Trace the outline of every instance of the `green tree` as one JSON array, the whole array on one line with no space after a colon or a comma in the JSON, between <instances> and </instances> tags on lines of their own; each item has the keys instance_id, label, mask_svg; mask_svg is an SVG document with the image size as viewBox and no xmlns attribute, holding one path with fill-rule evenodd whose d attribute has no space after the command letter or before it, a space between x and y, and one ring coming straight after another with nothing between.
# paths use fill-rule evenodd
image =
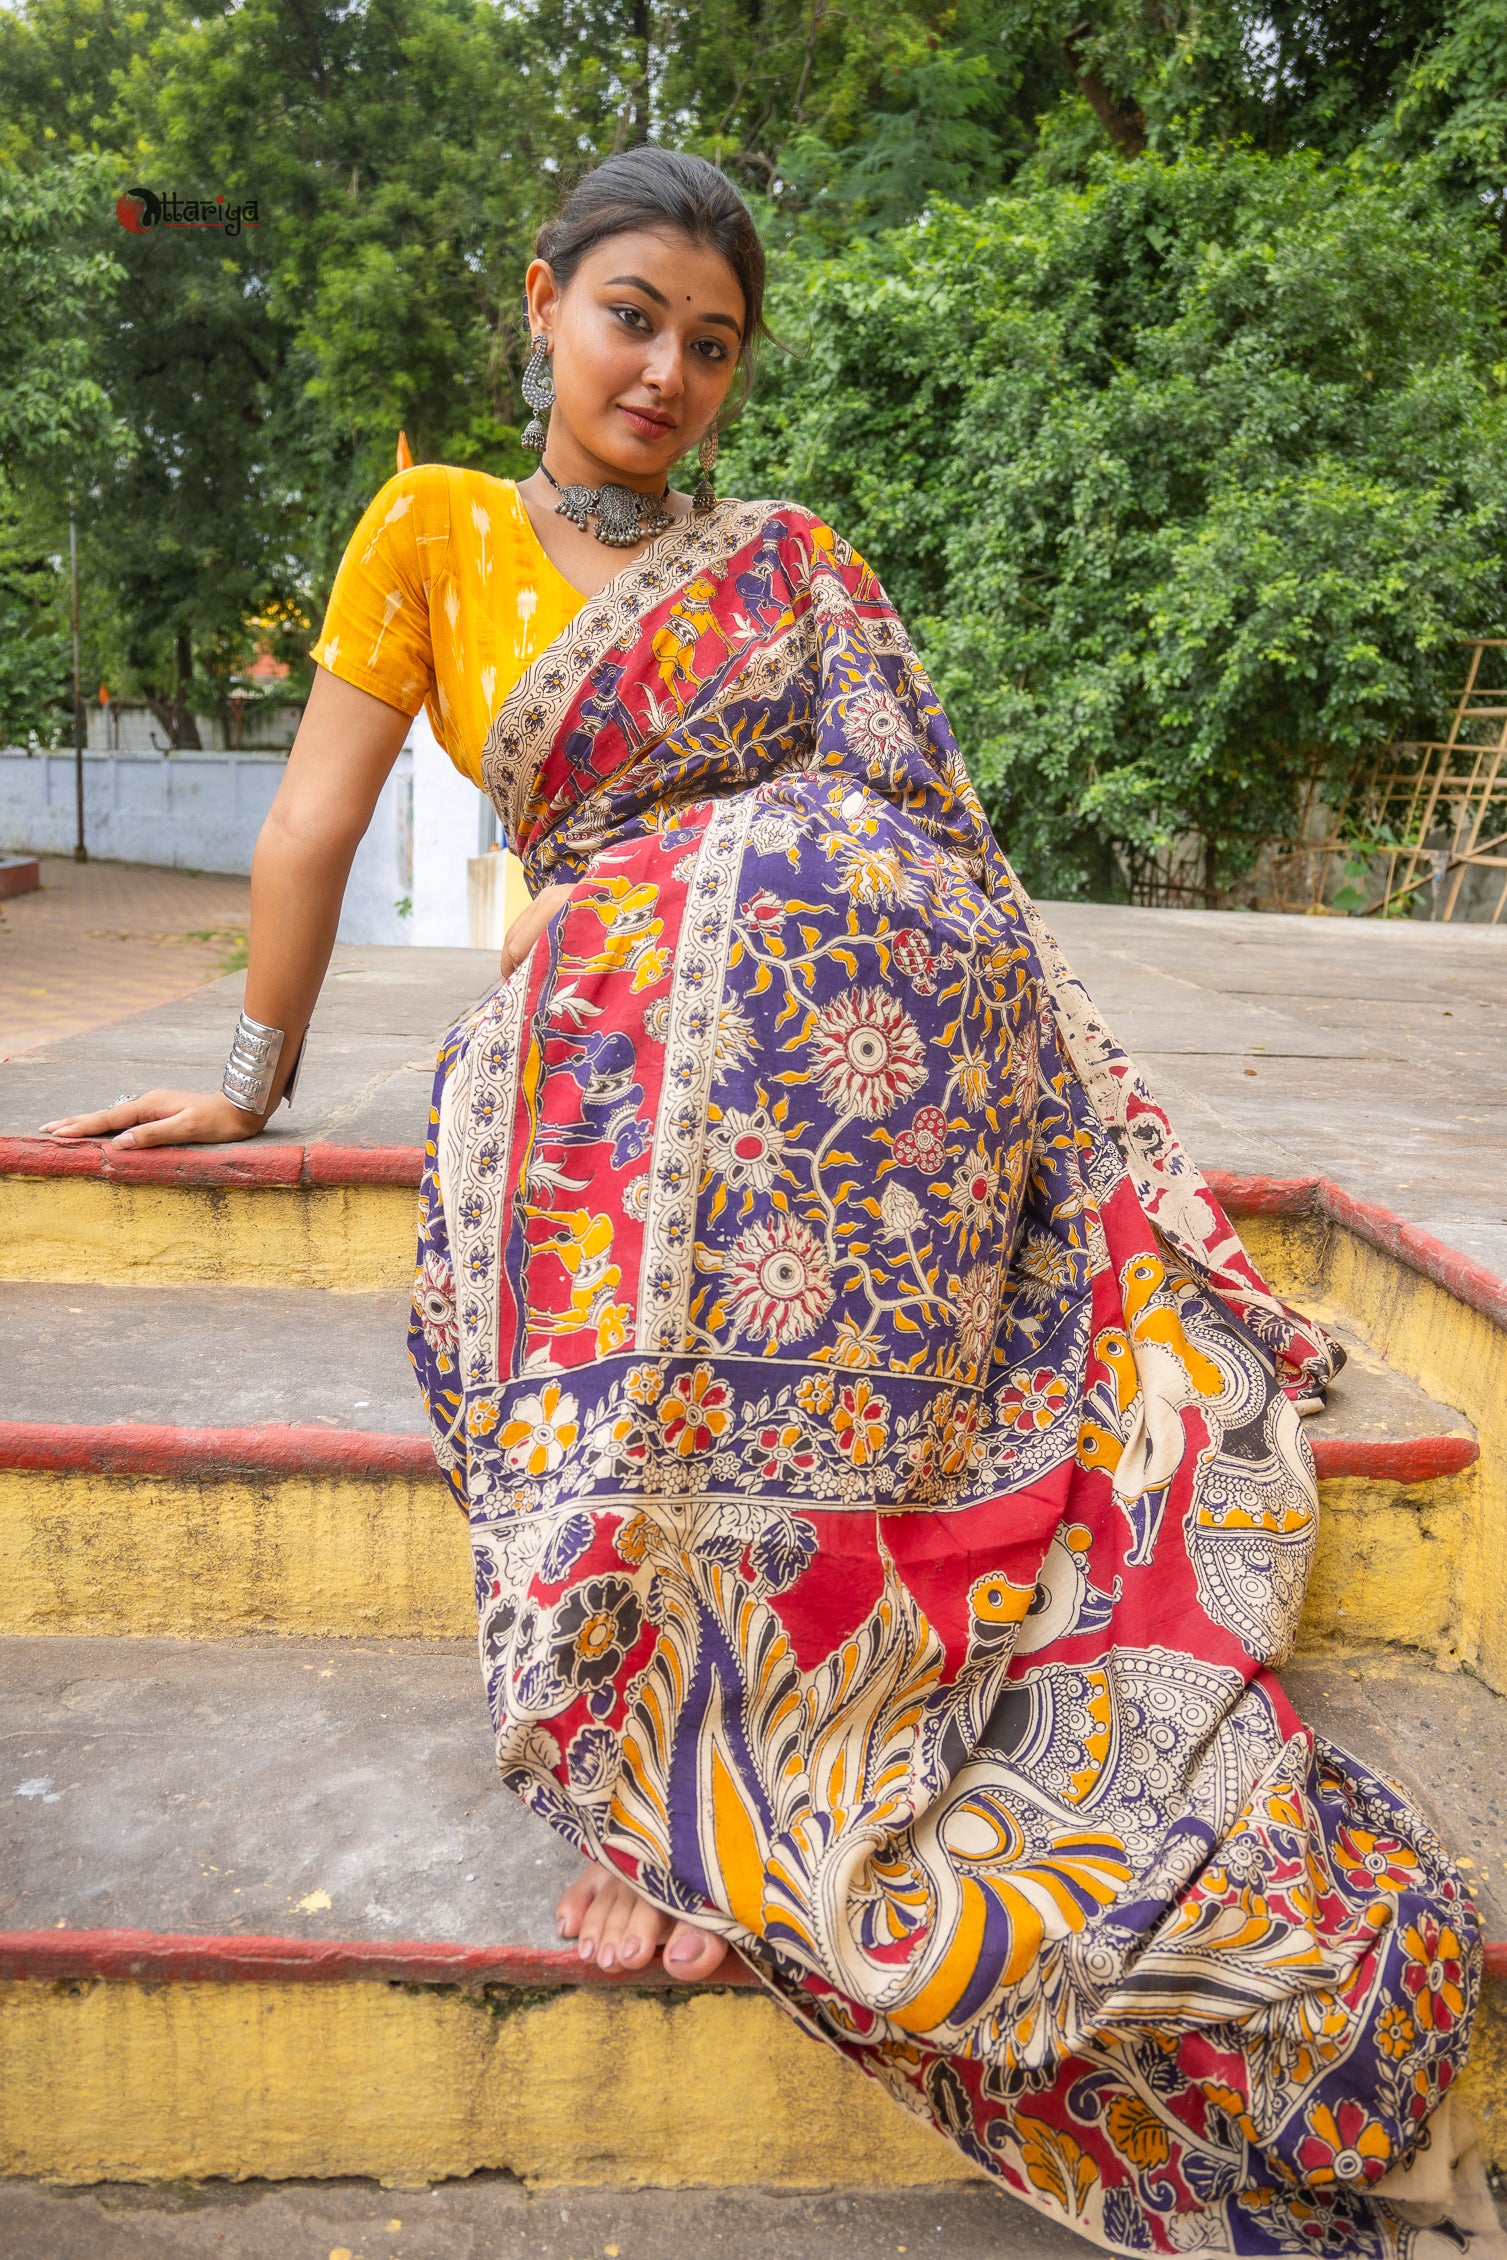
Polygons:
<instances>
[{"instance_id":1,"label":"green tree","mask_svg":"<svg viewBox=\"0 0 1507 2260\"><path fill-rule=\"evenodd\" d=\"M734 476L748 492L794 492L826 511L874 562L919 633L985 799L1032 884L1047 893L1115 893L1140 857L1191 831L1203 835L1211 889L1228 882L1290 817L1295 779L1316 761L1343 767L1369 742L1433 715L1459 664L1451 639L1507 620L1507 434L1489 232L1430 198L1428 179L1371 164L1193 151L1174 162L1102 160L1088 187L1039 187L953 210L787 273L778 312L800 356L774 368L739 436Z\"/></svg>"},{"instance_id":2,"label":"green tree","mask_svg":"<svg viewBox=\"0 0 1507 2260\"><path fill-rule=\"evenodd\" d=\"M0 743L55 735L59 699L66 694L69 659L66 593L58 550L66 538L67 499L121 449L126 435L102 381L93 341L119 272L98 242L93 212L107 176L98 161L75 156L28 168L0 161Z\"/></svg>"},{"instance_id":3,"label":"green tree","mask_svg":"<svg viewBox=\"0 0 1507 2260\"><path fill-rule=\"evenodd\" d=\"M518 471L519 287L536 225L574 169L648 137L712 154L753 191L782 275L782 319L795 338L815 320L852 426L778 366L743 453L861 528L929 629L1003 781L1039 758L1042 841L1094 884L1182 808L1241 853L1218 775L1231 762L1271 781L1320 728L1287 684L1275 724L1228 681L1194 690L1193 622L1213 654L1225 633L1208 604L1257 554L1298 571L1297 525L1329 616L1363 622L1393 560L1409 599L1430 580L1411 543L1466 578L1421 613L1414 658L1445 617L1485 618L1472 581L1483 539L1464 458L1488 446L1501 272L1486 255L1504 211L1507 97L1489 0L1320 0L1211 9L1188 0L962 0L862 11L849 0L529 0L244 0L198 13L181 0L27 0L0 15L1 151L25 177L51 175L61 156L104 166L63 253L112 266L115 286L80 303L47 378L103 382L129 442L94 461L84 527L93 667L152 700L176 743L239 688L251 651L267 644L298 661L347 534L406 430L416 455ZM1304 226L1351 207L1392 216L1475 297L1441 454L1388 454L1375 397L1313 380L1314 339L1378 321L1364 277L1284 298L1273 280ZM259 224L241 234L123 233L110 215L120 188L154 181L164 189L257 200ZM43 617L62 484L33 475L10 532L16 616ZM1286 248L1224 339L1206 336L1216 259L1243 272L1269 224ZM1200 802L1184 774L1182 696L1225 713ZM1247 329L1271 355L1245 418L1209 419ZM1250 438L1258 403L1295 418L1289 494ZM1438 382L1459 328L1451 284L1431 361L1421 313L1407 333ZM1071 652L1084 689L1077 719L1035 707ZM1329 247L1392 272L1383 218ZM1050 599L1016 558L1022 524L1047 530ZM1402 693L1392 675L1347 713L1396 712ZM1007 644L1022 684L1007 714L994 661ZM1329 436L1317 404L1340 399L1353 436ZM1156 356L1183 352L1182 397ZM1156 708L1161 752L1132 715ZM1153 635L1157 590L1178 608ZM1267 783L1241 789L1254 825ZM1083 597L1102 568L1108 612Z\"/></svg>"},{"instance_id":4,"label":"green tree","mask_svg":"<svg viewBox=\"0 0 1507 2260\"><path fill-rule=\"evenodd\" d=\"M1465 209L1495 219L1501 251L1507 255L1507 37L1497 0L1455 0L1438 41L1421 52L1401 88L1393 119L1381 139L1396 153L1429 161Z\"/></svg>"}]
</instances>

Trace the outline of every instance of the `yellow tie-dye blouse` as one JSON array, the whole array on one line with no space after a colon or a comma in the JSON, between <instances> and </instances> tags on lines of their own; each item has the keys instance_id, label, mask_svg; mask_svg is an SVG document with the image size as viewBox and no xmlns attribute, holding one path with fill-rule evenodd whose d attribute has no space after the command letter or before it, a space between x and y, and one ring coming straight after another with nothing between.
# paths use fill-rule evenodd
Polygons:
<instances>
[{"instance_id":1,"label":"yellow tie-dye blouse","mask_svg":"<svg viewBox=\"0 0 1507 2260\"><path fill-rule=\"evenodd\" d=\"M559 635L585 601L552 564L540 545L514 483L481 472L432 464L405 469L386 483L369 507L346 549L312 657L332 673L412 716L425 703L437 738L461 772L481 784L481 756L492 718L529 663Z\"/></svg>"}]
</instances>

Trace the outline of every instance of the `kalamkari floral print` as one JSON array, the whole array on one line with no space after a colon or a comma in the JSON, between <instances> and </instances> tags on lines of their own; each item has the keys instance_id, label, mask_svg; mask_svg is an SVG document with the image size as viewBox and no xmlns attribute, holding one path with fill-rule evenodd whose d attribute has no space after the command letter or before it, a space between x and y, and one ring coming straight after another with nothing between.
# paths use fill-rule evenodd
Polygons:
<instances>
[{"instance_id":1,"label":"kalamkari floral print","mask_svg":"<svg viewBox=\"0 0 1507 2260\"><path fill-rule=\"evenodd\" d=\"M659 1905L720 1930L789 2010L1021 2196L1115 2252L1386 2255L1471 2243L1469 2228L1418 2231L1377 2186L1415 2153L1462 2063L1482 1957L1473 1907L1439 1842L1397 1792L1302 1726L1272 1673L1291 1649L1316 1536L1316 1484L1297 1409L1333 1371L1326 1338L1278 1303L1053 944L987 828L926 675L873 575L820 520L786 506L728 504L656 541L534 662L496 716L483 772L533 880L575 883L528 962L451 1034L436 1075L412 1341L439 1457L471 1522L485 1680L506 1779L537 1813Z\"/></svg>"}]
</instances>

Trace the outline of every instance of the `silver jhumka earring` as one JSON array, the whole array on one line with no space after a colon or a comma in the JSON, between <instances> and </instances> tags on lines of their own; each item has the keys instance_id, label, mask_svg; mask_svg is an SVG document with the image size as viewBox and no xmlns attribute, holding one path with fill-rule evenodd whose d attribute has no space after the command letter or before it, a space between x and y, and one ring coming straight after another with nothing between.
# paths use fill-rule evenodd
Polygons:
<instances>
[{"instance_id":1,"label":"silver jhumka earring","mask_svg":"<svg viewBox=\"0 0 1507 2260\"><path fill-rule=\"evenodd\" d=\"M525 401L534 414L520 436L520 445L541 456L546 445L547 429L544 419L553 407L555 399L548 340L542 334L533 340L533 350L522 374L521 389Z\"/></svg>"},{"instance_id":2,"label":"silver jhumka earring","mask_svg":"<svg viewBox=\"0 0 1507 2260\"><path fill-rule=\"evenodd\" d=\"M719 436L714 424L703 437L698 450L698 459L701 475L693 494L693 511L698 514L705 513L714 507L717 500L712 475L718 459L719 447Z\"/></svg>"}]
</instances>

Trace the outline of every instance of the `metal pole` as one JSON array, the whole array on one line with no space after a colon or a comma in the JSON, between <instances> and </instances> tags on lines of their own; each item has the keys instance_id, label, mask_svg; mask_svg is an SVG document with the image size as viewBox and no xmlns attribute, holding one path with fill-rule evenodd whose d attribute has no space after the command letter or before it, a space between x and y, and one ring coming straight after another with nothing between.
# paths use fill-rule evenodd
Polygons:
<instances>
[{"instance_id":1,"label":"metal pole","mask_svg":"<svg viewBox=\"0 0 1507 2260\"><path fill-rule=\"evenodd\" d=\"M69 529L75 768L76 794L76 841L73 858L80 864L89 860L85 839L85 794L83 706L81 684L80 611L76 525L73 509L70 503Z\"/></svg>"}]
</instances>

